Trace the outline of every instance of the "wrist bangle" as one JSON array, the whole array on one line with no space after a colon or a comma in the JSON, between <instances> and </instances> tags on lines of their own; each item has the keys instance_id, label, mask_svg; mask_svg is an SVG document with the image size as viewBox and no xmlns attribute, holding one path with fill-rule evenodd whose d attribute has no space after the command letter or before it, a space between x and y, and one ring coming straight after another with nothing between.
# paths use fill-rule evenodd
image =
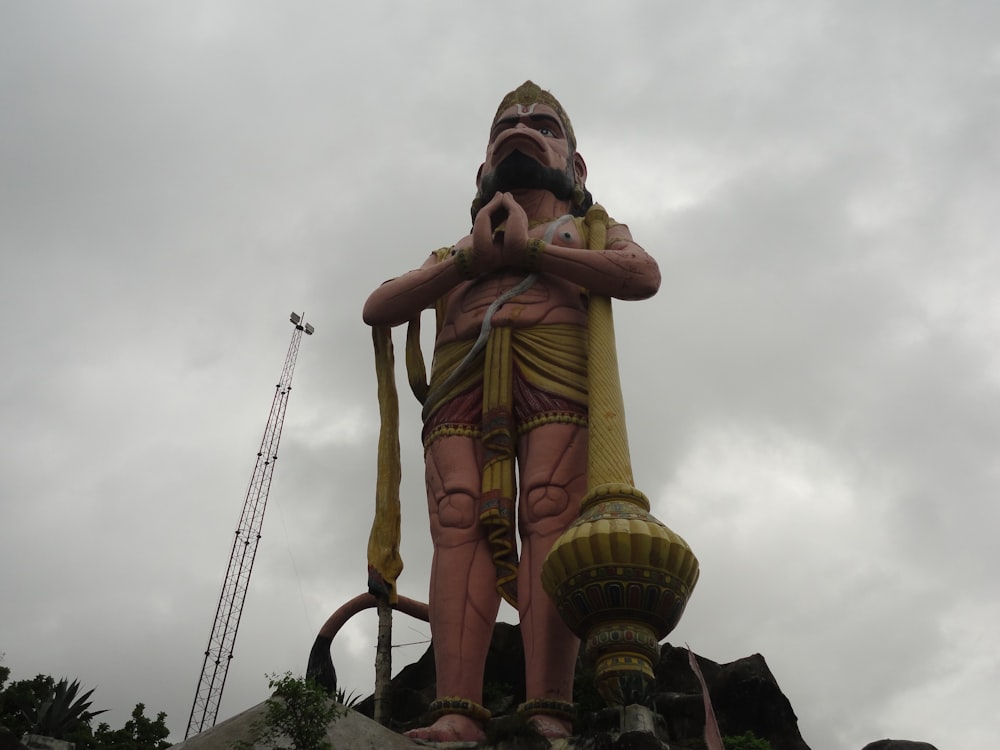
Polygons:
<instances>
[{"instance_id":1,"label":"wrist bangle","mask_svg":"<svg viewBox=\"0 0 1000 750\"><path fill-rule=\"evenodd\" d=\"M539 270L541 261L541 257L545 250L546 244L542 239L535 238L528 241L526 252L526 260L527 270L533 272Z\"/></svg>"},{"instance_id":2,"label":"wrist bangle","mask_svg":"<svg viewBox=\"0 0 1000 750\"><path fill-rule=\"evenodd\" d=\"M467 248L453 248L452 255L454 259L454 263L461 277L467 280L475 278L476 274L472 268L471 260Z\"/></svg>"}]
</instances>

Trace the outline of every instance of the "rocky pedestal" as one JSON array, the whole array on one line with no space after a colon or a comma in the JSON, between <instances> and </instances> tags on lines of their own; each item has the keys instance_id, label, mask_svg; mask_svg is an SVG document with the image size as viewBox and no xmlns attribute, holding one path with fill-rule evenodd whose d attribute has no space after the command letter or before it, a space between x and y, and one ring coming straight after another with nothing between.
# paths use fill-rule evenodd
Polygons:
<instances>
[{"instance_id":1,"label":"rocky pedestal","mask_svg":"<svg viewBox=\"0 0 1000 750\"><path fill-rule=\"evenodd\" d=\"M628 712L628 705L622 709L607 709L594 687L593 673L583 666L578 669L575 699L580 707L575 748L617 748L624 734L638 735L641 724L653 727L651 736L675 750L704 747L702 736L705 719L701 688L688 663L688 650L664 644L654 669L655 681L651 695L652 713ZM721 731L724 736L742 735L748 731L771 743L773 750L810 750L799 732L796 715L761 655L754 655L726 664L719 664L703 657L697 657L708 686ZM495 717L512 713L523 699L523 653L518 627L501 623L497 625L486 667L484 699ZM433 651L429 649L419 661L403 669L392 681L393 728L400 731L423 724L425 710L435 694ZM359 711L371 715L374 701L370 698L356 706Z\"/></svg>"},{"instance_id":2,"label":"rocky pedestal","mask_svg":"<svg viewBox=\"0 0 1000 750\"><path fill-rule=\"evenodd\" d=\"M631 705L607 709L596 691L592 672L582 665L578 670L576 700L581 708L574 738L553 743L526 735L523 722L515 715L517 705L524 700L524 656L518 627L501 623L496 627L485 671L485 701L494 715L487 748L503 750L704 750L703 733L705 718L701 688L689 664L687 649L662 644L649 706ZM768 667L763 655L755 654L723 665L697 655L723 736L739 736L748 732L769 742L774 750L810 750L800 733L793 708ZM412 750L427 746L402 737L401 730L426 724L425 711L435 696L434 656L430 647L418 661L402 669L391 682L392 714L389 727L383 727L370 720L375 703L371 696L330 726L328 734L333 750ZM230 750L233 741L247 737L249 724L263 713L263 703L173 747L179 750ZM863 750L937 750L927 743L885 739L870 743ZM477 747L476 743L453 743L452 749Z\"/></svg>"}]
</instances>

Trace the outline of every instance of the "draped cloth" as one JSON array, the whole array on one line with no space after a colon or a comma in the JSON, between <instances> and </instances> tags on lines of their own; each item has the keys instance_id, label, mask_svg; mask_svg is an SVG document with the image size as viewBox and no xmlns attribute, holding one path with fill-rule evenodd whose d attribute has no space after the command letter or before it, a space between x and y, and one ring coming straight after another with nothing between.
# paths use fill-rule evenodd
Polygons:
<instances>
[{"instance_id":1,"label":"draped cloth","mask_svg":"<svg viewBox=\"0 0 1000 750\"><path fill-rule=\"evenodd\" d=\"M445 435L480 436L485 446L480 521L487 528L497 572L497 589L515 607L517 559L515 528L516 475L515 462L517 436L539 425L559 422L586 425L588 397L588 330L573 325L548 325L519 329L491 328L485 349L451 381L450 376L473 347L473 342L456 342L436 348L429 389L419 342L419 317L409 323L406 358L410 387L425 409L424 446ZM400 487L399 422L391 332L389 328L373 328L380 415L375 517L368 544L369 591L387 597L392 604L397 601L396 580L403 567L400 555ZM435 422L436 412L478 390L482 386L480 425ZM590 250L605 249L605 228L616 224L597 203L578 224ZM444 300L437 301L438 323L440 327ZM433 387L449 380L444 393L438 394ZM436 251L438 259L446 257L449 247Z\"/></svg>"},{"instance_id":2,"label":"draped cloth","mask_svg":"<svg viewBox=\"0 0 1000 750\"><path fill-rule=\"evenodd\" d=\"M426 405L425 446L444 436L459 435L479 438L484 446L479 517L487 532L496 571L498 593L515 607L518 558L515 535L517 486L515 465L517 436L537 426L552 423L586 424L587 384L586 329L573 325L540 325L527 328L496 327L491 329L483 352L470 362L453 384L432 403ZM434 394L436 383L447 382L473 345L472 341L459 341L439 347L435 354L430 390ZM475 426L466 419L451 422L448 404L468 402L468 394L480 402Z\"/></svg>"},{"instance_id":3,"label":"draped cloth","mask_svg":"<svg viewBox=\"0 0 1000 750\"><path fill-rule=\"evenodd\" d=\"M398 397L394 377L394 359L390 327L374 327L372 331L375 354L380 414L376 486L376 510L368 544L368 583L370 593L378 597L387 597L390 604L395 604L398 598L396 581L403 568L399 547L401 515L399 493L401 477L399 433Z\"/></svg>"}]
</instances>

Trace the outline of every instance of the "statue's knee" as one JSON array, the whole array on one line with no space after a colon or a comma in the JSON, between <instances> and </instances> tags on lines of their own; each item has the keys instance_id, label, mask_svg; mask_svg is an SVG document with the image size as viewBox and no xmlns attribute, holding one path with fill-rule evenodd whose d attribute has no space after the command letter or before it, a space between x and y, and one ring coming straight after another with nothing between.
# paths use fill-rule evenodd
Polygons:
<instances>
[{"instance_id":1,"label":"statue's knee","mask_svg":"<svg viewBox=\"0 0 1000 750\"><path fill-rule=\"evenodd\" d=\"M572 511L570 493L564 488L559 486L546 485L528 489L525 497L525 507L522 512L522 516L529 524L540 523L569 523L576 517L576 513Z\"/></svg>"},{"instance_id":2,"label":"statue's knee","mask_svg":"<svg viewBox=\"0 0 1000 750\"><path fill-rule=\"evenodd\" d=\"M474 528L478 522L478 509L476 501L471 495L464 493L451 493L443 496L438 501L435 513L438 525L443 529L466 530Z\"/></svg>"}]
</instances>

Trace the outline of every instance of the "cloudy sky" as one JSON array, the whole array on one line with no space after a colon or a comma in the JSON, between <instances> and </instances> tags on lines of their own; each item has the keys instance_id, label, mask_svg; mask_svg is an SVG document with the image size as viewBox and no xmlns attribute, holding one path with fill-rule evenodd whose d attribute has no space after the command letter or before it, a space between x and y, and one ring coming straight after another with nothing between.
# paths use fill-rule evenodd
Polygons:
<instances>
[{"instance_id":1,"label":"cloudy sky","mask_svg":"<svg viewBox=\"0 0 1000 750\"><path fill-rule=\"evenodd\" d=\"M81 678L119 727L136 701L167 714L175 742L183 738L236 524L292 329L287 313L304 310L317 335L303 340L260 548L219 719L263 700L268 672L302 671L314 634L331 611L366 587L365 548L372 512L377 413L370 336L359 315L369 290L462 236L492 114L502 95L529 77L555 93L572 116L594 195L659 260L665 281L655 299L615 307L635 476L660 518L686 538L701 560L702 577L680 626L668 638L718 662L762 652L798 714L803 738L815 749L850 750L887 736L971 749L993 745L1000 681L998 504L1000 439L1000 211L1000 5L993 2L891 1L472 3L144 1L47 2L15 0L0 5L0 436L0 649L16 680L42 673ZM425 597L429 560L416 403L403 397L404 595ZM344 687L367 694L372 688L375 617L357 616L333 644ZM426 646L427 626L399 617L396 667L414 660Z\"/></svg>"}]
</instances>

